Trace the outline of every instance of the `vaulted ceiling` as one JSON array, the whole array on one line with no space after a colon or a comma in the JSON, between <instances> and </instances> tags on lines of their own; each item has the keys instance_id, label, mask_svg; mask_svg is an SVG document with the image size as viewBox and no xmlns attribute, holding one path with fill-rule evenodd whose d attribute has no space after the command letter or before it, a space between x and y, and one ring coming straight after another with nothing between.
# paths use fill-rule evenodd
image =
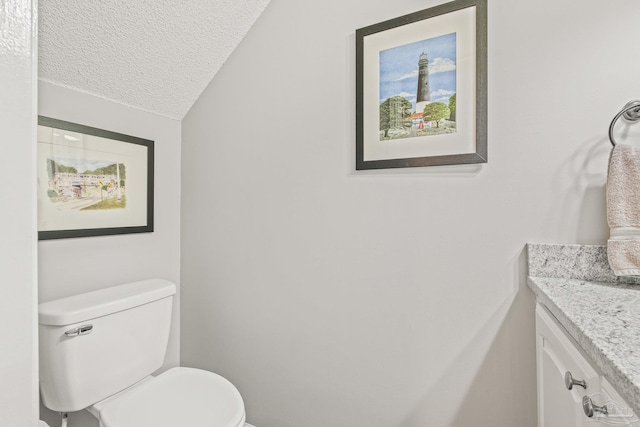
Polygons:
<instances>
[{"instance_id":1,"label":"vaulted ceiling","mask_svg":"<svg viewBox=\"0 0 640 427\"><path fill-rule=\"evenodd\" d=\"M182 119L266 7L270 0L200 0L182 1L160 0L39 0L39 79L78 90L175 119Z\"/></svg>"}]
</instances>

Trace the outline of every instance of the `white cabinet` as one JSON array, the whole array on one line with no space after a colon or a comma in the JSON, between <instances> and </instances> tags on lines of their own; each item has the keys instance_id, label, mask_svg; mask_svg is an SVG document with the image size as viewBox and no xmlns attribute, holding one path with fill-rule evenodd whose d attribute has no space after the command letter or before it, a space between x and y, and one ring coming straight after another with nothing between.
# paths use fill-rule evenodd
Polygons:
<instances>
[{"instance_id":1,"label":"white cabinet","mask_svg":"<svg viewBox=\"0 0 640 427\"><path fill-rule=\"evenodd\" d=\"M581 354L552 317L540 304L536 306L536 329L537 341L536 345L537 355L538 411L539 427L581 427L586 425L586 418L582 406L582 399L588 391L599 388L599 376L589 363ZM587 388L575 383L570 391L565 384L565 376L568 372L575 381L581 381Z\"/></svg>"},{"instance_id":2,"label":"white cabinet","mask_svg":"<svg viewBox=\"0 0 640 427\"><path fill-rule=\"evenodd\" d=\"M538 304L536 308L536 332L538 407L538 427L592 427L617 425L640 427L640 423L630 408L588 359L544 306Z\"/></svg>"}]
</instances>

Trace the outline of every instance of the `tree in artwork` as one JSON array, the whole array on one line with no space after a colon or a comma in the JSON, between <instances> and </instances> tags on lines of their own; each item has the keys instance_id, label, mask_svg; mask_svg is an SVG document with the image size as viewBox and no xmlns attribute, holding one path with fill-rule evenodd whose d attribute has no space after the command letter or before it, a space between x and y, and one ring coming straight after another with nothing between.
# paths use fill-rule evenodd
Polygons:
<instances>
[{"instance_id":1,"label":"tree in artwork","mask_svg":"<svg viewBox=\"0 0 640 427\"><path fill-rule=\"evenodd\" d=\"M382 103L380 104L379 111L380 116L379 127L380 130L385 132L384 137L388 137L388 130L402 127L404 122L411 115L412 104L405 98L401 96L394 96L387 99Z\"/></svg>"},{"instance_id":2,"label":"tree in artwork","mask_svg":"<svg viewBox=\"0 0 640 427\"><path fill-rule=\"evenodd\" d=\"M450 117L451 111L449 107L445 104L441 102L433 102L425 106L423 112L423 121L427 122L431 121L436 123L436 128L438 128L441 121Z\"/></svg>"}]
</instances>

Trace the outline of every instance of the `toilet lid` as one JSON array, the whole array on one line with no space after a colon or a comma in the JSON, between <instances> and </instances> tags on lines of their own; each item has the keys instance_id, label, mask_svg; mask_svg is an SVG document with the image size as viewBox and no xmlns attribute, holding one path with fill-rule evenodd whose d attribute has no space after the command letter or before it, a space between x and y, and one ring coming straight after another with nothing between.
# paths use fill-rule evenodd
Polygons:
<instances>
[{"instance_id":1,"label":"toilet lid","mask_svg":"<svg viewBox=\"0 0 640 427\"><path fill-rule=\"evenodd\" d=\"M208 371L190 368L173 368L123 394L107 404L100 413L100 419L104 427L139 427L143 426L164 427L186 426L193 427L240 427L245 418L244 403L238 390L226 379Z\"/></svg>"}]
</instances>

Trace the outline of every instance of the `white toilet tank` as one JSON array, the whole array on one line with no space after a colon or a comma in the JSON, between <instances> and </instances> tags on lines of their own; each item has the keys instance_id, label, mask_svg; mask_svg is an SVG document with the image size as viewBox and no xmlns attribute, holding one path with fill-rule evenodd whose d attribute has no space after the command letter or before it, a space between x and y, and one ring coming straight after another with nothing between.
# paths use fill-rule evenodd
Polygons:
<instances>
[{"instance_id":1,"label":"white toilet tank","mask_svg":"<svg viewBox=\"0 0 640 427\"><path fill-rule=\"evenodd\" d=\"M39 304L40 386L43 404L54 411L69 412L80 410L123 390L159 369L163 364L169 336L173 296L176 291L176 285L166 280L154 279L117 286Z\"/></svg>"}]
</instances>

